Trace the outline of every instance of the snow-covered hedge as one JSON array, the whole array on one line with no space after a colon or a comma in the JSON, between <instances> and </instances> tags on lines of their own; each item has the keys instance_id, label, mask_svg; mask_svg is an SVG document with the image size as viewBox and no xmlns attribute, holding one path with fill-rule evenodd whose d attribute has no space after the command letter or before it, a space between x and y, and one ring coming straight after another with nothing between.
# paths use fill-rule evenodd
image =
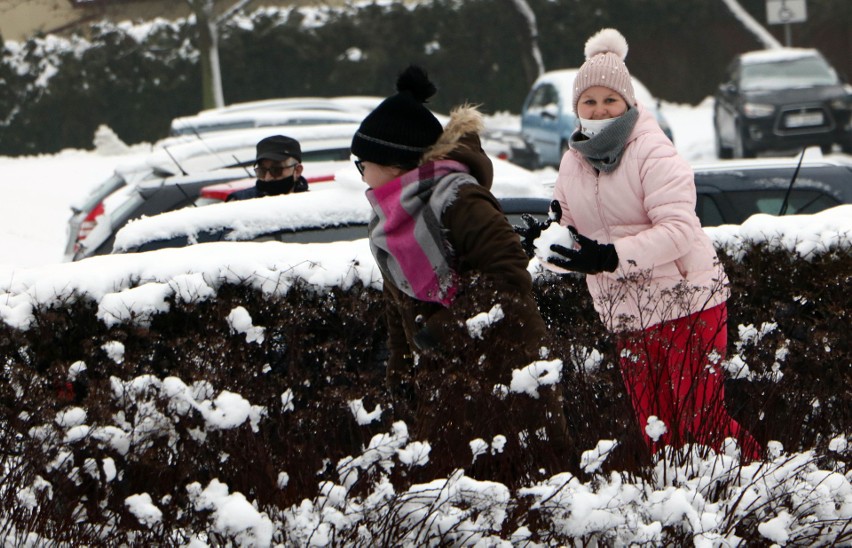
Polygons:
<instances>
[{"instance_id":1,"label":"snow-covered hedge","mask_svg":"<svg viewBox=\"0 0 852 548\"><path fill-rule=\"evenodd\" d=\"M261 8L223 23L219 42L225 100L230 103L275 97L390 94L395 75L411 61L426 66L440 90L431 105L441 112L465 101L481 104L486 112L519 112L530 85L539 74L526 17L504 0L422 0L415 2L350 2L332 7ZM39 36L22 43L5 42L0 59L0 155L50 153L66 148L91 148L93 135L101 124L112 128L125 143L152 142L165 136L172 118L195 113L202 108L198 44L193 27L184 20L164 21L153 17L148 21L113 23L99 22L77 37ZM601 6L582 5L575 0L530 0L537 22L536 42L547 70L576 67L582 63L582 45L593 30L609 26L620 29L630 42L629 69L659 98L672 102L697 104L715 91L722 73L735 54L759 47L752 35L723 2L688 3L678 0L617 1ZM835 0L810 0L807 22L797 24L796 46L818 48L840 73L852 74L852 55L849 48L849 5ZM739 1L757 20L765 18L764 0ZM780 41L781 25L769 28ZM270 75L270 67L281 68L281 75Z\"/></svg>"},{"instance_id":2,"label":"snow-covered hedge","mask_svg":"<svg viewBox=\"0 0 852 548\"><path fill-rule=\"evenodd\" d=\"M498 436L473 439L450 452L436 450L436 441L416 437L417 424L396 415L384 386L384 331L378 278L365 243L320 245L317 259L307 262L283 243L219 245L217 254L189 249L125 257L109 256L72 264L0 273L0 353L3 357L0 414L0 535L23 544L51 541L95 545L425 545L545 545L573 543L734 545L738 542L807 545L852 542L851 466L852 388L848 281L852 267L848 237L828 238L799 255L791 238L744 238L747 228L717 238L717 246L740 237L735 258L722 254L731 282L728 404L734 415L767 447L766 460L742 466L734 449L720 456L695 447L650 461L632 424L611 341L602 330L579 278L538 276L535 296L554 336L548 362L538 363L541 387L517 386L505 379L512 398L530 398L557 374L562 385L572 444L565 471L547 475L501 473L502 482L488 480L488 462L498 462L506 442ZM455 379L458 390L475 389L480 349L474 337L455 356L470 370L469 378ZM532 456L545 462L554 457L544 449ZM801 241L810 232L795 223ZM451 413L435 420L460 420ZM511 429L511 414L501 421Z\"/></svg>"}]
</instances>

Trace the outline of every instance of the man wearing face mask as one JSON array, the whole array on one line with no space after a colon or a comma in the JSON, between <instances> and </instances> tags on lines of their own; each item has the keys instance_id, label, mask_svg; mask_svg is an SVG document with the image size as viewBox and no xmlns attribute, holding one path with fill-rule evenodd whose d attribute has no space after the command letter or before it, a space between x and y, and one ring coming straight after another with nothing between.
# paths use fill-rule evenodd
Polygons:
<instances>
[{"instance_id":1,"label":"man wearing face mask","mask_svg":"<svg viewBox=\"0 0 852 548\"><path fill-rule=\"evenodd\" d=\"M265 138L258 143L256 149L256 159L254 170L257 178L255 186L235 192L228 197L227 201L243 200L308 191L308 183L302 175L303 167L301 163L301 150L299 142L292 138L280 135L276 135Z\"/></svg>"}]
</instances>

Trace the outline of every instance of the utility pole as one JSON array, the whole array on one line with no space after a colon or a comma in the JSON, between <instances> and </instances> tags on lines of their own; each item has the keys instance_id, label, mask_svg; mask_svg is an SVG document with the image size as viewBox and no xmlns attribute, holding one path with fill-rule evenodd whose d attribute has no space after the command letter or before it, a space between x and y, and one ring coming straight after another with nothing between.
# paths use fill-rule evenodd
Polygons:
<instances>
[{"instance_id":1,"label":"utility pole","mask_svg":"<svg viewBox=\"0 0 852 548\"><path fill-rule=\"evenodd\" d=\"M224 107L224 101L218 45L218 27L254 0L240 0L236 2L220 16L216 17L214 13L214 0L186 0L196 18L196 24L199 41L199 48L202 78L202 107L206 109Z\"/></svg>"}]
</instances>

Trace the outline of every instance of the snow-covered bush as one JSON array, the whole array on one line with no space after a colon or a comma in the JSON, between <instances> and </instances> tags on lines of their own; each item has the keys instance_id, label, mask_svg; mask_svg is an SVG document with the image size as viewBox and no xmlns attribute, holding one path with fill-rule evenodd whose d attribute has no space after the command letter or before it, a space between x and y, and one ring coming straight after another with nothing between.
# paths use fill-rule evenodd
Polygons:
<instances>
[{"instance_id":1,"label":"snow-covered bush","mask_svg":"<svg viewBox=\"0 0 852 548\"><path fill-rule=\"evenodd\" d=\"M264 294L250 284L208 283L215 294L196 299L169 297L169 306L137 323L125 318L105 323L90 295L62 295L35 306L27 330L0 325L3 382L0 391L0 535L10 539L93 545L367 545L632 544L842 544L852 541L852 488L849 484L852 380L848 336L850 255L837 250L807 259L755 245L735 260L723 256L731 281L729 365L748 369L728 382L728 407L767 447L767 460L744 465L735 457L692 446L651 459L643 445L622 385L611 340L603 330L580 278L538 278L534 291L553 337L541 362L517 373L540 379L538 388L512 383L511 371L499 387L491 381L480 357L490 352L475 335L456 354L470 374L422 377L447 399L433 402L436 422L459 425L460 435L425 440L420 423L400 421L384 387L384 333L380 291L360 285L320 290L296 283L284 294ZM571 439L562 470L553 468L553 450L542 439L519 460L509 435L517 402L537 402L558 376ZM22 296L5 287L0 303L11 306Z\"/></svg>"}]
</instances>

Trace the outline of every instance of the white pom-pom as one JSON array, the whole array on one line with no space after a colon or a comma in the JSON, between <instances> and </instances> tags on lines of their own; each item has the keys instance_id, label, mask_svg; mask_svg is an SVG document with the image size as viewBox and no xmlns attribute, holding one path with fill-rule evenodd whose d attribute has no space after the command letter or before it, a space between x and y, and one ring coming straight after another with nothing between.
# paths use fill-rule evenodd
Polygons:
<instances>
[{"instance_id":1,"label":"white pom-pom","mask_svg":"<svg viewBox=\"0 0 852 548\"><path fill-rule=\"evenodd\" d=\"M623 62L628 52L628 45L626 40L620 32L612 28L607 28L600 31L587 40L584 51L587 60L595 55L610 52L616 54Z\"/></svg>"}]
</instances>

